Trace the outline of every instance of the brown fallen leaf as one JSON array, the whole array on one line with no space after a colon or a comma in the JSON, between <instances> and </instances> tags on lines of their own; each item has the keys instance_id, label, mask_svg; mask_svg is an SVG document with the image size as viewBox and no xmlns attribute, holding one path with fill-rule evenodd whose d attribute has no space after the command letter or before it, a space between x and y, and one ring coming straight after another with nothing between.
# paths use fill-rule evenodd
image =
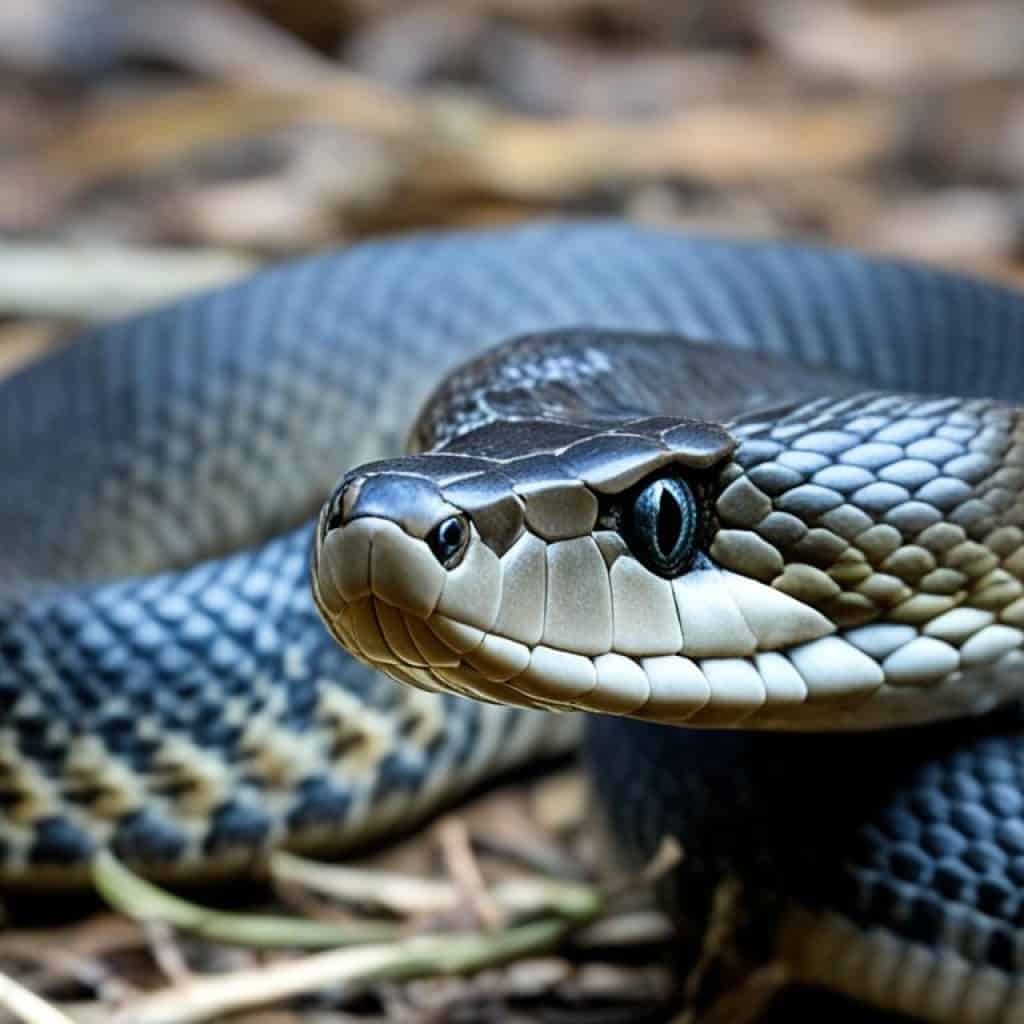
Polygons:
<instances>
[{"instance_id":1,"label":"brown fallen leaf","mask_svg":"<svg viewBox=\"0 0 1024 1024\"><path fill-rule=\"evenodd\" d=\"M522 198L554 200L581 193L602 183L681 177L737 183L759 176L766 178L863 166L892 147L899 121L885 105L871 102L816 102L798 107L775 104L758 110L745 106L705 106L635 121L577 117L548 120L510 114L484 103L451 94L418 97L383 88L353 75L337 73L322 87L292 92L213 89L178 92L156 99L98 106L50 150L47 156L80 184L127 172L144 173L213 145L290 125L319 123L393 139L404 146L404 181L442 196L474 191Z\"/></svg>"}]
</instances>

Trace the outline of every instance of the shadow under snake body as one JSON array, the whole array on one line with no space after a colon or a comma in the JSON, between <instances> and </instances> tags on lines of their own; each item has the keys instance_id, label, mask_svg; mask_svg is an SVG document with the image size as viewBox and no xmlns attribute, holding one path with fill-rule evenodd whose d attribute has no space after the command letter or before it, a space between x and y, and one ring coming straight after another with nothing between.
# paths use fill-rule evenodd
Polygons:
<instances>
[{"instance_id":1,"label":"shadow under snake body","mask_svg":"<svg viewBox=\"0 0 1024 1024\"><path fill-rule=\"evenodd\" d=\"M241 869L277 845L342 849L405 824L484 777L574 744L579 718L543 708L589 709L587 755L595 792L623 853L644 859L666 833L678 835L688 855L670 883L672 902L699 934L717 883L737 876L751 899L754 941L782 951L795 976L931 1020L1011 1021L1024 1014L1024 759L1014 701L1022 685L1024 471L1016 405L1024 383L1024 299L1007 289L927 269L797 245L704 239L611 224L571 224L377 242L265 272L242 284L94 332L0 385L0 869L9 881L75 881L101 844L141 870L173 877ZM467 365L436 392L413 433L418 446L443 451L395 460L419 406L452 368L515 336L529 336ZM342 642L410 687L401 687L347 655L324 630L308 586L313 549L319 610ZM340 563L333 546L363 555Z\"/></svg>"}]
</instances>

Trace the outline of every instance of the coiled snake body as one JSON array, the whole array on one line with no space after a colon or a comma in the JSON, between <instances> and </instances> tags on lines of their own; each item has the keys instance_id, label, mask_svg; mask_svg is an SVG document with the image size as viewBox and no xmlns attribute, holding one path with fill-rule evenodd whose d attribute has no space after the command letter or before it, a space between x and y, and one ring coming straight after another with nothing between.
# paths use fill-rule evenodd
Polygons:
<instances>
[{"instance_id":1,"label":"coiled snake body","mask_svg":"<svg viewBox=\"0 0 1024 1024\"><path fill-rule=\"evenodd\" d=\"M669 831L688 849L672 895L687 921L701 922L717 880L737 875L754 895L757 941L781 948L797 976L933 1020L1009 1021L1024 1015L1024 765L1015 710L1024 637L1024 433L1017 404L1024 381L1024 300L1009 290L929 270L801 246L694 239L615 225L551 225L370 244L262 274L244 284L102 331L0 385L0 861L8 879L74 879L100 844L156 875L236 869L277 844L339 848L395 827L492 772L573 744L578 718L548 709L593 710L588 746L595 789L624 851L642 857ZM450 368L476 356L436 390L412 433L420 455L395 459L417 408ZM324 631L308 590L311 547L316 606L351 658ZM678 725L741 726L738 732L679 730Z\"/></svg>"}]
</instances>

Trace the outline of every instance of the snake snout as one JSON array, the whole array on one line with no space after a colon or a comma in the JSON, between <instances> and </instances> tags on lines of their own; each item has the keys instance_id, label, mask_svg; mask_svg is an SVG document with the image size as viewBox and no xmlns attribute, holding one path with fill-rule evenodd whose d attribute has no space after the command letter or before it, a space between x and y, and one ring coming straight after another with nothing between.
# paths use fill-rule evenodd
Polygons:
<instances>
[{"instance_id":1,"label":"snake snout","mask_svg":"<svg viewBox=\"0 0 1024 1024\"><path fill-rule=\"evenodd\" d=\"M412 537L423 539L444 520L459 511L444 500L437 485L425 477L398 472L371 472L366 474L350 475L342 480L327 504L323 524L323 536L362 518L376 518L394 523Z\"/></svg>"},{"instance_id":2,"label":"snake snout","mask_svg":"<svg viewBox=\"0 0 1024 1024\"><path fill-rule=\"evenodd\" d=\"M317 540L314 575L321 603L328 612L337 615L354 602L373 597L420 619L433 613L444 585L446 570L456 567L469 541L469 525L460 511L443 500L438 489L428 479L397 473L382 473L350 477L343 480L325 507Z\"/></svg>"},{"instance_id":3,"label":"snake snout","mask_svg":"<svg viewBox=\"0 0 1024 1024\"><path fill-rule=\"evenodd\" d=\"M467 514L444 500L438 487L429 479L391 470L345 478L325 507L318 532L313 563L313 589L317 605L331 633L350 652L401 681L430 690L447 688L434 674L459 665L459 648L467 644L465 622L476 606L497 600L488 590L497 588L497 580L479 570L481 542Z\"/></svg>"}]
</instances>

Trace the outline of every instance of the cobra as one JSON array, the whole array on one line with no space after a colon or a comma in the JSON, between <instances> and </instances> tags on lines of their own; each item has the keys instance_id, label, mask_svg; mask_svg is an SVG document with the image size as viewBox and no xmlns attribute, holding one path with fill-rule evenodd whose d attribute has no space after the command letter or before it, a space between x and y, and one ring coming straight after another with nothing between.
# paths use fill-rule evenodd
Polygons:
<instances>
[{"instance_id":1,"label":"cobra","mask_svg":"<svg viewBox=\"0 0 1024 1024\"><path fill-rule=\"evenodd\" d=\"M0 661L3 868L8 878L73 880L101 844L154 875L236 870L278 845L340 849L405 823L486 776L573 743L585 710L592 786L623 854L641 858L668 832L688 850L668 896L682 913L682 943L697 942L715 883L735 875L749 896L750 943L787 962L794 976L930 1020L1010 1021L1023 1013L1024 768L1016 712L1024 622L1020 393L1024 302L1013 291L931 270L810 247L697 239L618 225L577 223L382 242L263 274L246 284L99 332L0 386L3 556ZM412 455L395 458L415 407L429 397L412 431ZM307 517L329 495L316 527Z\"/></svg>"}]
</instances>

